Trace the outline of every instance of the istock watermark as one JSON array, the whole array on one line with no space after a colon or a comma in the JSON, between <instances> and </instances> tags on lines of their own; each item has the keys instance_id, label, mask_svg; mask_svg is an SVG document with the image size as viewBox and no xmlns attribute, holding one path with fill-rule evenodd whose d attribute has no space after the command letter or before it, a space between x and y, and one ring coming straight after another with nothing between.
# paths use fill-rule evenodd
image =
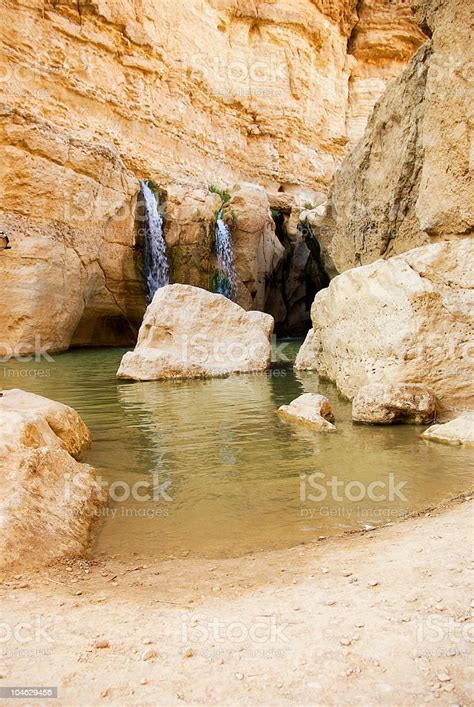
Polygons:
<instances>
[{"instance_id":1,"label":"istock watermark","mask_svg":"<svg viewBox=\"0 0 474 707\"><path fill-rule=\"evenodd\" d=\"M431 614L417 620L415 626L417 647L416 651L417 657L446 657L458 655L466 655L471 653L474 640L474 623L471 617L466 616L464 620L457 620L451 617L439 614Z\"/></svg>"},{"instance_id":2,"label":"istock watermark","mask_svg":"<svg viewBox=\"0 0 474 707\"><path fill-rule=\"evenodd\" d=\"M289 642L288 629L288 624L280 622L276 615L258 617L252 620L228 620L215 616L209 616L202 613L189 613L181 615L181 640L184 652L188 650L198 651L207 657L224 657L224 653L229 654L245 651L253 657L265 655L270 658L283 653L288 647Z\"/></svg>"},{"instance_id":3,"label":"istock watermark","mask_svg":"<svg viewBox=\"0 0 474 707\"><path fill-rule=\"evenodd\" d=\"M31 620L26 620L15 622L0 620L0 654L4 657L37 657L50 654L50 648L55 641L52 635L52 631L54 627L54 621L39 614L31 616Z\"/></svg>"},{"instance_id":4,"label":"istock watermark","mask_svg":"<svg viewBox=\"0 0 474 707\"><path fill-rule=\"evenodd\" d=\"M38 363L42 361L54 362L54 359L48 351L51 346L51 342L43 343L40 335L35 335L33 340L18 342L15 345L8 342L0 342L0 363L7 363L13 360L22 363L28 363L33 362Z\"/></svg>"},{"instance_id":5,"label":"istock watermark","mask_svg":"<svg viewBox=\"0 0 474 707\"><path fill-rule=\"evenodd\" d=\"M300 477L300 502L308 501L316 503L325 501L328 497L337 502L349 501L354 502L359 502L366 499L376 502L383 501L399 501L407 502L407 498L401 490L409 483L405 481L397 481L394 473L388 473L388 481L377 480L366 484L359 480L350 480L340 479L336 474L329 477L322 472L315 472L309 475L302 473Z\"/></svg>"}]
</instances>

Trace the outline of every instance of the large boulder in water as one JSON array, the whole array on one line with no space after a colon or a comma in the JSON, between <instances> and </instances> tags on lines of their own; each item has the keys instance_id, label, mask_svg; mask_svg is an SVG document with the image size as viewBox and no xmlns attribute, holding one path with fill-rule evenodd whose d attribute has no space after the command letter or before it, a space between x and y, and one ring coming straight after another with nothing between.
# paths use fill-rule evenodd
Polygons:
<instances>
[{"instance_id":1,"label":"large boulder in water","mask_svg":"<svg viewBox=\"0 0 474 707\"><path fill-rule=\"evenodd\" d=\"M0 433L0 563L3 567L25 563L46 562L69 556L80 555L88 547L93 524L103 500L103 493L96 482L93 468L76 460L90 444L90 433L79 416L72 408L40 396L15 389L4 391L0 399L0 417L2 422Z\"/></svg>"},{"instance_id":2,"label":"large boulder in water","mask_svg":"<svg viewBox=\"0 0 474 707\"><path fill-rule=\"evenodd\" d=\"M350 270L334 278L329 286L316 295L311 311L313 327L297 357L296 367L300 369L316 369L323 376L333 380L346 397L352 398L361 387L370 383L420 383L429 386L446 407L464 407L473 400L472 383L473 366L472 349L474 289L473 249L472 240L463 239L423 246L393 258Z\"/></svg>"},{"instance_id":3,"label":"large boulder in water","mask_svg":"<svg viewBox=\"0 0 474 707\"><path fill-rule=\"evenodd\" d=\"M174 284L159 289L147 309L139 334L135 350L124 355L117 374L119 378L139 380L154 380L176 378L198 378L227 375L234 372L242 373L265 370L271 362L271 340L274 322L270 315L255 311L246 311L241 307L223 296L188 285Z\"/></svg>"}]
</instances>

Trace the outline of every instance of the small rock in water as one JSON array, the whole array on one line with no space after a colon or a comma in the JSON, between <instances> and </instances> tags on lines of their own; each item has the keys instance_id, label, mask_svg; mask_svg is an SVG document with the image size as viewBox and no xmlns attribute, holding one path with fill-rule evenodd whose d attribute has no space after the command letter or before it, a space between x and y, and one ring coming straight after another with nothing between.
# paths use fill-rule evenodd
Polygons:
<instances>
[{"instance_id":1,"label":"small rock in water","mask_svg":"<svg viewBox=\"0 0 474 707\"><path fill-rule=\"evenodd\" d=\"M111 647L110 646L110 644L108 640L104 639L101 639L95 642L95 648L99 649L103 649Z\"/></svg>"},{"instance_id":2,"label":"small rock in water","mask_svg":"<svg viewBox=\"0 0 474 707\"><path fill-rule=\"evenodd\" d=\"M376 580L369 580L367 584L368 584L369 587L374 587L379 585L379 582Z\"/></svg>"},{"instance_id":3,"label":"small rock in water","mask_svg":"<svg viewBox=\"0 0 474 707\"><path fill-rule=\"evenodd\" d=\"M152 643L152 639L148 637L144 637L142 642L144 645L148 645Z\"/></svg>"},{"instance_id":4,"label":"small rock in water","mask_svg":"<svg viewBox=\"0 0 474 707\"><path fill-rule=\"evenodd\" d=\"M184 657L190 658L191 657L194 655L192 648L188 647L185 651L184 653Z\"/></svg>"},{"instance_id":5,"label":"small rock in water","mask_svg":"<svg viewBox=\"0 0 474 707\"><path fill-rule=\"evenodd\" d=\"M235 675L236 679L241 680L243 680L244 676L242 673L238 672L239 673L235 673Z\"/></svg>"}]
</instances>

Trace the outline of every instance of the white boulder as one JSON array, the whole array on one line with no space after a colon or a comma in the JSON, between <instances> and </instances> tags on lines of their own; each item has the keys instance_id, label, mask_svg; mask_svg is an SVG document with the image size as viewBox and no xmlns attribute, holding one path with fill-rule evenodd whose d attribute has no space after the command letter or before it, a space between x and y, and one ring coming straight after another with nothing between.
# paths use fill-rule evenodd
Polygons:
<instances>
[{"instance_id":1,"label":"white boulder","mask_svg":"<svg viewBox=\"0 0 474 707\"><path fill-rule=\"evenodd\" d=\"M116 376L137 380L154 380L176 378L200 378L265 370L271 363L271 343L274 321L270 315L255 311L247 311L223 296L193 286L174 284L159 289L147 309L139 334L135 350L124 355Z\"/></svg>"},{"instance_id":2,"label":"white boulder","mask_svg":"<svg viewBox=\"0 0 474 707\"><path fill-rule=\"evenodd\" d=\"M278 409L278 413L284 418L289 421L296 421L310 426L320 431L331 432L335 431L334 418L329 400L323 395L312 393L305 393L294 400L288 405L283 405Z\"/></svg>"},{"instance_id":3,"label":"white boulder","mask_svg":"<svg viewBox=\"0 0 474 707\"><path fill-rule=\"evenodd\" d=\"M465 407L473 398L472 378L474 370L473 345L474 321L474 291L473 242L468 238L422 246L387 260L379 260L369 265L349 270L334 278L328 287L316 295L311 311L313 327L297 357L296 368L317 370L319 374L334 381L342 394L351 399L361 387L370 383L421 383L431 388L445 407Z\"/></svg>"},{"instance_id":4,"label":"white boulder","mask_svg":"<svg viewBox=\"0 0 474 707\"><path fill-rule=\"evenodd\" d=\"M93 522L103 501L103 494L96 482L93 468L75 460L90 444L89 431L79 416L71 407L17 389L4 391L0 399L0 417L2 422L0 433L0 563L4 567L23 563L43 563L63 557L82 554L90 542Z\"/></svg>"},{"instance_id":5,"label":"white boulder","mask_svg":"<svg viewBox=\"0 0 474 707\"><path fill-rule=\"evenodd\" d=\"M465 413L448 422L441 424L437 424L430 427L423 433L422 437L428 440L453 445L465 445L474 446L474 412Z\"/></svg>"}]
</instances>

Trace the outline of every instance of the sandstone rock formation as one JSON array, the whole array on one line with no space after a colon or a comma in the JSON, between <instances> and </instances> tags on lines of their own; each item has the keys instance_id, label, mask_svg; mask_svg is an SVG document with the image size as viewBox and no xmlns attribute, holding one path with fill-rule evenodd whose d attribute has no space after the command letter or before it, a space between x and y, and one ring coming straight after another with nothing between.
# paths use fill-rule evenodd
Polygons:
<instances>
[{"instance_id":1,"label":"sandstone rock formation","mask_svg":"<svg viewBox=\"0 0 474 707\"><path fill-rule=\"evenodd\" d=\"M473 129L469 75L474 57L472 38L472 5L461 0L441 0L436 3L421 1L420 15L423 25L432 38L419 49L404 71L383 95L370 118L363 138L338 169L323 218L314 225L313 235L336 271L341 272L349 268L401 253L414 247L442 239L452 239L472 234L474 227L471 133Z\"/></svg>"},{"instance_id":2,"label":"sandstone rock formation","mask_svg":"<svg viewBox=\"0 0 474 707\"><path fill-rule=\"evenodd\" d=\"M382 425L398 423L429 424L435 420L437 408L436 397L426 386L413 384L388 384L374 383L362 387L355 396L352 403L352 419L357 422Z\"/></svg>"},{"instance_id":3,"label":"sandstone rock formation","mask_svg":"<svg viewBox=\"0 0 474 707\"><path fill-rule=\"evenodd\" d=\"M214 291L217 268L215 241L216 214L221 210L231 234L234 262L234 287L233 300L246 309L254 309L271 314L275 318L276 332L280 335L304 335L308 328L310 307L316 291L327 285L328 279L306 244L304 233L298 227L298 216L300 209L294 196L280 192L267 192L262 186L251 183L238 183L230 189L230 198L224 205L218 195L207 190L172 186L164 197L165 234L170 262L172 281L189 284Z\"/></svg>"},{"instance_id":4,"label":"sandstone rock formation","mask_svg":"<svg viewBox=\"0 0 474 707\"><path fill-rule=\"evenodd\" d=\"M164 235L167 246L170 265L171 282L183 283L210 290L212 286L212 275L215 265L215 251L214 247L216 215L222 205L220 197L216 193L212 193L207 189L196 189L172 184L167 190L166 201L163 206L164 219Z\"/></svg>"},{"instance_id":5,"label":"sandstone rock formation","mask_svg":"<svg viewBox=\"0 0 474 707\"><path fill-rule=\"evenodd\" d=\"M392 2L384 0L360 0L357 5L358 20L353 29L348 43L349 61L351 68L349 83L349 99L347 123L348 137L353 145L362 137L369 116L376 101L383 93L387 85L400 74L402 68L425 38L421 30L414 28L411 4L406 2ZM393 32L394 21L398 30Z\"/></svg>"},{"instance_id":6,"label":"sandstone rock formation","mask_svg":"<svg viewBox=\"0 0 474 707\"><path fill-rule=\"evenodd\" d=\"M474 413L466 413L448 422L441 424L437 424L430 427L423 433L422 437L430 441L438 442L455 445L465 445L474 446Z\"/></svg>"},{"instance_id":7,"label":"sandstone rock formation","mask_svg":"<svg viewBox=\"0 0 474 707\"><path fill-rule=\"evenodd\" d=\"M329 400L324 396L316 393L305 393L294 400L288 405L281 405L277 412L286 420L305 424L318 431L329 432L336 431L336 426L333 424L334 418Z\"/></svg>"},{"instance_id":8,"label":"sandstone rock formation","mask_svg":"<svg viewBox=\"0 0 474 707\"><path fill-rule=\"evenodd\" d=\"M244 183L233 186L232 196L224 211L224 217L228 222L231 229L234 255L234 264L237 281L236 301L244 308L264 311L266 298L267 280L277 267L284 254L284 249L276 236L274 223L271 214L268 196L263 187L253 184Z\"/></svg>"},{"instance_id":9,"label":"sandstone rock formation","mask_svg":"<svg viewBox=\"0 0 474 707\"><path fill-rule=\"evenodd\" d=\"M357 133L388 79L403 67L413 48L423 39L403 0L385 3L383 14L368 0L248 2L244 0L203 0L197 9L195 0L162 0L159 6L137 0L15 3L1 0L0 111L0 225L11 238L12 250L0 253L0 279L2 351L34 351L36 336L49 351L90 344L128 344L134 341L145 307L139 235L135 220L139 178L149 178L166 187L202 188L216 181L228 187L241 180L253 180L273 189L310 194L326 189L357 125ZM198 231L208 228L187 211L188 229L181 260L174 263L179 278L201 286L209 275L200 249L192 250ZM172 255L177 255L176 233L169 227ZM249 286L254 287L255 262L247 268ZM175 219L175 205L170 197L170 223ZM207 195L203 197L202 212L211 207ZM192 207L192 198L186 197L184 210Z\"/></svg>"},{"instance_id":10,"label":"sandstone rock formation","mask_svg":"<svg viewBox=\"0 0 474 707\"><path fill-rule=\"evenodd\" d=\"M360 59L360 74L380 75L380 84L367 91L375 98L389 79L400 70L423 38L403 0L383 4L381 12L371 0L297 1L204 0L197 8L195 0L182 0L178 9L173 0L163 0L157 7L134 0L118 3L110 0L72 3L15 4L2 0L2 26L5 74L16 79L8 83L6 99L12 107L49 119L60 132L116 146L133 170L167 184L176 181L190 185L205 178L207 184L219 177L230 184L240 177L262 182L306 184L316 180L326 184L347 142L346 114L348 109L349 80ZM356 113L369 114L372 100Z\"/></svg>"},{"instance_id":11,"label":"sandstone rock formation","mask_svg":"<svg viewBox=\"0 0 474 707\"><path fill-rule=\"evenodd\" d=\"M11 250L0 252L0 293L2 304L0 311L1 355L11 355L20 346L23 352L33 352L38 344L50 351L65 349L72 344L126 344L134 341L144 310L143 285L134 253L134 214L130 210L136 201L137 183L113 148L97 147L85 140L71 138L44 119L30 116L19 110L5 109L0 112L0 138L4 150L0 165L0 181L2 185L0 224L10 237Z\"/></svg>"},{"instance_id":12,"label":"sandstone rock formation","mask_svg":"<svg viewBox=\"0 0 474 707\"><path fill-rule=\"evenodd\" d=\"M273 318L269 315L255 311L247 312L224 296L210 293L202 289L186 285L169 285L158 290L147 310L139 334L136 349L124 355L117 374L119 378L127 378L137 380L154 380L174 378L199 378L265 370L269 366L271 359L271 340L273 329Z\"/></svg>"},{"instance_id":13,"label":"sandstone rock formation","mask_svg":"<svg viewBox=\"0 0 474 707\"><path fill-rule=\"evenodd\" d=\"M6 390L0 398L0 415L2 422L0 430L0 510L2 521L0 526L1 564L5 566L25 561L45 563L61 557L81 554L88 547L93 521L102 502L102 493L95 481L94 471L91 467L76 460L90 443L89 431L79 416L72 408L36 395L18 390Z\"/></svg>"},{"instance_id":14,"label":"sandstone rock formation","mask_svg":"<svg viewBox=\"0 0 474 707\"><path fill-rule=\"evenodd\" d=\"M465 238L420 247L402 255L350 270L333 279L328 288L317 294L311 310L313 326L296 360L296 368L315 368L323 376L333 380L344 395L352 399L359 388L370 383L421 383L430 387L446 407L466 406L473 400L472 385L473 367L472 348L474 289L472 261L473 243Z\"/></svg>"}]
</instances>

